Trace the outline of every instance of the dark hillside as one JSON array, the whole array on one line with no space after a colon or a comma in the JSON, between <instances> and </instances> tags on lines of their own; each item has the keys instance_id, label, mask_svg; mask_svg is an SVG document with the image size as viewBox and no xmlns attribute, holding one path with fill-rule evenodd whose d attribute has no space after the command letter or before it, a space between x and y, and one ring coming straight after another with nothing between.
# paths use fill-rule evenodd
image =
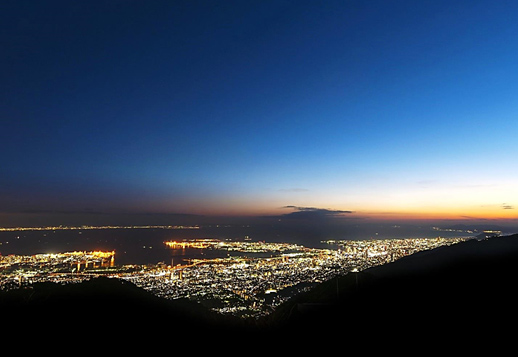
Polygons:
<instances>
[{"instance_id":1,"label":"dark hillside","mask_svg":"<svg viewBox=\"0 0 518 357\"><path fill-rule=\"evenodd\" d=\"M3 336L23 335L29 333L32 337L83 336L93 337L119 335L187 341L205 341L197 347L212 348L211 343L220 346L221 341L240 341L245 344L269 341L288 340L294 343L313 341L330 341L345 335L350 339L366 335L378 338L414 339L420 336L457 336L461 334L490 336L514 329L518 311L516 284L518 273L518 235L480 241L471 241L416 254L387 265L348 275L323 283L307 293L297 296L266 319L252 322L232 319L211 313L200 305L189 301L170 301L156 297L130 283L106 278L98 278L81 284L59 285L49 283L37 284L31 288L0 293L0 316Z\"/></svg>"},{"instance_id":2,"label":"dark hillside","mask_svg":"<svg viewBox=\"0 0 518 357\"><path fill-rule=\"evenodd\" d=\"M299 296L297 300L279 310L276 318L284 328L306 333L318 327L318 333L324 335L328 333L359 334L379 332L386 336L410 336L431 334L460 333L492 335L514 326L518 313L517 287L518 267L518 235L479 241L470 241L449 247L444 247L416 254L387 265L373 268L359 273L351 273L343 277L322 284L307 294Z\"/></svg>"},{"instance_id":3,"label":"dark hillside","mask_svg":"<svg viewBox=\"0 0 518 357\"><path fill-rule=\"evenodd\" d=\"M38 283L29 288L0 293L0 319L4 322L5 332L13 332L32 331L35 335L49 336L75 334L75 333L97 335L107 333L138 333L142 335L153 334L158 336L177 331L196 331L202 334L215 330L220 331L234 326L239 321L212 313L197 303L185 300L171 301L157 297L128 282L110 278L98 278L78 284L59 285L52 283Z\"/></svg>"}]
</instances>

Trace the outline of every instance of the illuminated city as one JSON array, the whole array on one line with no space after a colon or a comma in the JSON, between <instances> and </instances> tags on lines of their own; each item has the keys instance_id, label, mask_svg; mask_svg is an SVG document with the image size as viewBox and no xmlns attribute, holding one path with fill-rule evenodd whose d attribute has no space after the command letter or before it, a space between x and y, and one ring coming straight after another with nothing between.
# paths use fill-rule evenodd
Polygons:
<instances>
[{"instance_id":1,"label":"illuminated city","mask_svg":"<svg viewBox=\"0 0 518 357\"><path fill-rule=\"evenodd\" d=\"M30 256L16 255L0 256L0 289L9 289L40 282L50 281L63 283L80 282L91 277L87 272L92 269L114 267L115 256L115 252L105 252L101 251L83 252L75 251L71 252L48 254L38 254Z\"/></svg>"},{"instance_id":2,"label":"illuminated city","mask_svg":"<svg viewBox=\"0 0 518 357\"><path fill-rule=\"evenodd\" d=\"M151 265L115 265L115 251L70 252L51 254L39 254L30 256L16 255L0 256L0 289L9 290L39 282L75 283L101 276L126 280L158 296L169 299L185 298L197 301L216 312L243 317L259 317L271 313L275 308L295 295L336 276L363 270L375 266L389 263L408 255L421 251L458 243L472 238L429 238L358 240L330 240L322 242L328 245L328 249L308 248L298 244L263 242L255 242L248 238L242 241L210 239L197 239L163 242L171 250L196 249L221 252L221 257L214 258L194 259L168 264L161 262Z\"/></svg>"},{"instance_id":3,"label":"illuminated city","mask_svg":"<svg viewBox=\"0 0 518 357\"><path fill-rule=\"evenodd\" d=\"M0 227L0 232L6 232L29 231L45 231L68 230L95 230L118 229L176 229L199 229L199 226L167 225L161 225L125 226L94 226L90 225L74 226L65 226L62 225L58 226L36 227Z\"/></svg>"}]
</instances>

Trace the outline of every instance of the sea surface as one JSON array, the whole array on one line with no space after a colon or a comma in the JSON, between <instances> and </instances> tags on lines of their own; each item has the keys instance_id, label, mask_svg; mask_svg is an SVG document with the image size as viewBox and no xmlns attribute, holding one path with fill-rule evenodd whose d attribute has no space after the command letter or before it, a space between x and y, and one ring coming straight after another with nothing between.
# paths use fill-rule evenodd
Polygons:
<instances>
[{"instance_id":1,"label":"sea surface","mask_svg":"<svg viewBox=\"0 0 518 357\"><path fill-rule=\"evenodd\" d=\"M139 264L156 264L160 262L177 265L186 263L186 259L199 258L213 258L227 256L227 252L193 249L171 249L163 243L166 241L208 238L240 240L248 239L254 241L279 242L296 243L307 247L318 248L329 247L321 241L330 239L341 240L384 239L399 238L420 238L474 236L472 233L462 232L436 231L430 227L377 225L335 227L264 225L253 226L247 225L211 225L193 229L135 228L129 229L87 229L35 231L16 231L0 232L0 255L31 255L43 253L59 253L73 251L91 251L96 250L115 251L115 261L116 265Z\"/></svg>"}]
</instances>

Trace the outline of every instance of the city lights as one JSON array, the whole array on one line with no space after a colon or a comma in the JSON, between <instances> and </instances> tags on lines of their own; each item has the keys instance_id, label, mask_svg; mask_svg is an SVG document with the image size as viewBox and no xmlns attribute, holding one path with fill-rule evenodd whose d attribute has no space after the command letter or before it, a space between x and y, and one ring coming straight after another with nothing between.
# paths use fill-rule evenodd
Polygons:
<instances>
[{"instance_id":1,"label":"city lights","mask_svg":"<svg viewBox=\"0 0 518 357\"><path fill-rule=\"evenodd\" d=\"M322 242L328 245L329 249L308 248L297 244L209 239L198 239L163 242L169 249L202 249L226 252L226 257L206 259L189 259L185 265L167 265L162 262L152 265L135 265L115 266L115 251L72 252L26 256L16 255L0 256L0 289L8 290L40 282L74 283L101 276L126 280L158 296L169 299L185 298L197 301L220 313L246 317L259 317L271 313L278 306L292 297L338 275L361 271L374 266L386 264L416 252L454 244L470 239L464 238L428 238L361 240L330 240Z\"/></svg>"},{"instance_id":2,"label":"city lights","mask_svg":"<svg viewBox=\"0 0 518 357\"><path fill-rule=\"evenodd\" d=\"M172 229L176 230L181 229L199 229L199 226L195 225L193 226L173 225L175 226L167 225L156 225L134 226L94 226L90 225L74 226L65 226L61 225L59 226L35 227L0 227L0 232L28 231L45 231L68 230L95 230L118 229Z\"/></svg>"}]
</instances>

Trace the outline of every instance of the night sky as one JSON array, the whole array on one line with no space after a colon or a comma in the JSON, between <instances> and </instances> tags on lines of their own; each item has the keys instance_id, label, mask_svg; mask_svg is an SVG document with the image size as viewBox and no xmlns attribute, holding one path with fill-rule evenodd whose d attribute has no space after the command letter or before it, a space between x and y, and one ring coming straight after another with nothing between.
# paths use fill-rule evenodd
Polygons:
<instances>
[{"instance_id":1,"label":"night sky","mask_svg":"<svg viewBox=\"0 0 518 357\"><path fill-rule=\"evenodd\" d=\"M135 1L111 0L57 1L3 0L0 4L0 156L0 225L41 223L41 217L79 215L90 216L154 214L191 214L211 216L323 216L396 221L420 218L517 222L518 212L518 1L360 1Z\"/></svg>"}]
</instances>

